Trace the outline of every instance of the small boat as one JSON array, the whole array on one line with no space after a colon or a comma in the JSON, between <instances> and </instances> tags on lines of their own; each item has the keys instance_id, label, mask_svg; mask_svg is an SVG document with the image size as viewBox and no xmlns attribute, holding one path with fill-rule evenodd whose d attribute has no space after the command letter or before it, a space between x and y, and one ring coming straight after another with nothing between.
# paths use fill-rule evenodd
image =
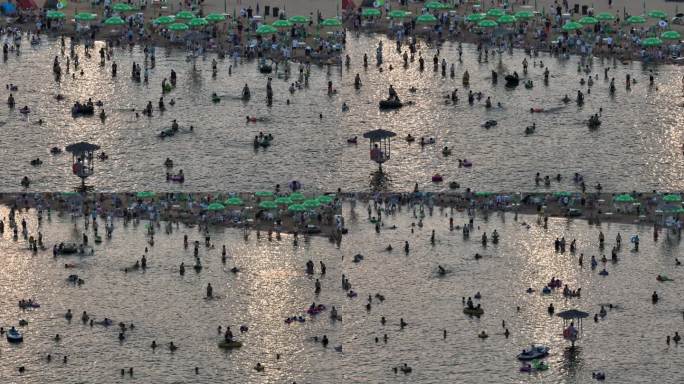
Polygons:
<instances>
[{"instance_id":1,"label":"small boat","mask_svg":"<svg viewBox=\"0 0 684 384\"><path fill-rule=\"evenodd\" d=\"M479 307L471 307L473 308L468 307L464 307L463 310L464 313L468 315L472 315L479 316L484 314L484 312L483 308Z\"/></svg>"},{"instance_id":2,"label":"small boat","mask_svg":"<svg viewBox=\"0 0 684 384\"><path fill-rule=\"evenodd\" d=\"M470 161L466 159L463 159L461 163L463 167L472 167L473 163Z\"/></svg>"},{"instance_id":3,"label":"small boat","mask_svg":"<svg viewBox=\"0 0 684 384\"><path fill-rule=\"evenodd\" d=\"M19 343L23 341L23 336L20 332L13 328L12 327L7 333L6 337L9 343Z\"/></svg>"},{"instance_id":4,"label":"small boat","mask_svg":"<svg viewBox=\"0 0 684 384\"><path fill-rule=\"evenodd\" d=\"M227 340L223 340L218 343L218 347L222 349L231 349L238 348L242 347L242 343L240 341L234 340L229 341Z\"/></svg>"},{"instance_id":5,"label":"small boat","mask_svg":"<svg viewBox=\"0 0 684 384\"><path fill-rule=\"evenodd\" d=\"M520 360L526 361L533 360L541 358L548 356L549 352L549 347L543 346L538 346L532 345L530 349L524 349L522 353L518 354L517 357Z\"/></svg>"},{"instance_id":6,"label":"small boat","mask_svg":"<svg viewBox=\"0 0 684 384\"><path fill-rule=\"evenodd\" d=\"M379 108L382 110L389 110L402 108L403 104L400 100L396 99L390 99L392 100L387 99L389 100L381 100L379 103Z\"/></svg>"},{"instance_id":7,"label":"small boat","mask_svg":"<svg viewBox=\"0 0 684 384\"><path fill-rule=\"evenodd\" d=\"M672 281L674 280L664 275L658 275L656 278L656 280L662 282Z\"/></svg>"},{"instance_id":8,"label":"small boat","mask_svg":"<svg viewBox=\"0 0 684 384\"><path fill-rule=\"evenodd\" d=\"M486 122L482 124L482 127L487 128L489 128L497 125L499 123L495 120L487 120Z\"/></svg>"}]
</instances>

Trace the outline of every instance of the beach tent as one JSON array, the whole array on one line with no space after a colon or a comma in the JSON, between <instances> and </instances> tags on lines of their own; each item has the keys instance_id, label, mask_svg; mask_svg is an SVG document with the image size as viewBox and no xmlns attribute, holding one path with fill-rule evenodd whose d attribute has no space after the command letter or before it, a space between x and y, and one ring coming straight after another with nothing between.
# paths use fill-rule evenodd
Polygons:
<instances>
[{"instance_id":1,"label":"beach tent","mask_svg":"<svg viewBox=\"0 0 684 384\"><path fill-rule=\"evenodd\" d=\"M13 4L9 3L2 3L4 4L0 4L0 12L4 15L14 15L16 12L16 8Z\"/></svg>"},{"instance_id":2,"label":"beach tent","mask_svg":"<svg viewBox=\"0 0 684 384\"><path fill-rule=\"evenodd\" d=\"M355 9L356 7L355 3L351 0L342 0L342 9L345 10L350 11Z\"/></svg>"},{"instance_id":3,"label":"beach tent","mask_svg":"<svg viewBox=\"0 0 684 384\"><path fill-rule=\"evenodd\" d=\"M34 0L17 0L16 3L19 9L26 10L33 9L37 9L38 7Z\"/></svg>"}]
</instances>

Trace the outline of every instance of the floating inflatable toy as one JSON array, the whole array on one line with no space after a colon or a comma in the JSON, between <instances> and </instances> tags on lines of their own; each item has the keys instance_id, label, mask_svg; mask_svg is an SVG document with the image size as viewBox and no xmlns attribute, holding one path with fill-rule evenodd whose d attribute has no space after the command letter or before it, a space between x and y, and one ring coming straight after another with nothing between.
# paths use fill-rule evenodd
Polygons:
<instances>
[{"instance_id":1,"label":"floating inflatable toy","mask_svg":"<svg viewBox=\"0 0 684 384\"><path fill-rule=\"evenodd\" d=\"M441 182L443 181L443 177L439 174L436 174L432 176L431 181L437 183L437 182Z\"/></svg>"}]
</instances>

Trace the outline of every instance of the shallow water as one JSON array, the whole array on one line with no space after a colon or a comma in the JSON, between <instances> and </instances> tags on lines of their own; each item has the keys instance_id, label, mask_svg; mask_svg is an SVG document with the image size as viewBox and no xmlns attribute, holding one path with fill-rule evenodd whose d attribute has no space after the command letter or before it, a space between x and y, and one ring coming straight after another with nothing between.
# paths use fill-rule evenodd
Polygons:
<instances>
[{"instance_id":1,"label":"shallow water","mask_svg":"<svg viewBox=\"0 0 684 384\"><path fill-rule=\"evenodd\" d=\"M506 90L502 75L498 85L492 88L489 73L499 65L497 57L478 65L475 46L464 45L463 63L457 66L455 79L444 79L432 70L433 49L422 47L427 69L421 76L417 60L405 71L392 43L379 36L348 36L352 68L313 69L309 87L290 96L287 86L295 80L274 79L274 106L266 107L265 96L266 76L257 72L255 61L236 66L228 77L229 60L220 61L218 78L211 79L211 55L197 61L198 72L193 72L182 51L157 49L157 67L150 71L149 86L130 81L131 62L143 62L141 49L117 49L114 58L118 65L118 78L112 79L109 66L100 68L97 49L90 60L78 49L85 75L55 83L50 68L54 56L59 54L59 41L45 38L42 44L33 48L24 40L22 54L0 64L0 84L18 83L16 110L0 109L3 135L0 161L3 165L0 191L19 191L19 180L27 174L33 179L32 190L66 190L78 185L78 179L70 174L70 155L50 156L48 148L85 140L99 144L111 159L96 166L96 174L87 181L99 190L174 190L203 191L264 189L297 178L306 188L328 190L367 190L376 165L369 160L367 143L362 139L357 146L346 144L346 139L371 129L386 128L397 132L391 159L384 167L390 178L387 190L411 190L415 182L432 191L446 187L429 182L436 171L465 187L499 191L544 189L533 185L534 174L565 174L567 182L552 184L551 190L573 190L570 176L575 172L584 173L588 186L600 181L608 191L684 189L681 144L682 67L664 66L655 68L658 91L648 86L648 74L639 63L619 64L609 72L616 78L617 92L611 99L599 58L594 61L593 70L600 75L583 107L560 103L564 93L573 97L579 87L576 56L565 62L541 53L540 57L552 72L549 86L543 86L543 69L530 65L529 77L535 81L534 89ZM142 109L150 99L156 108L162 79L174 68L178 74L178 87L166 97L167 111L150 119L143 117L136 119L130 108ZM74 101L90 98L103 100L109 117L103 125L98 118L72 118L69 111ZM464 70L471 72L471 89L492 96L493 103L501 102L505 108L485 110L483 100L470 107L460 79ZM376 103L385 96L388 83L394 84L403 100L416 103L395 112L380 112ZM165 182L163 160L170 156L187 177L183 186ZM195 132L161 140L156 135L175 119L184 127L195 126ZM250 141L258 131L271 132L276 138L271 148L254 150ZM374 50L379 40L385 41L385 63L394 65L395 70L376 71ZM522 73L523 51L503 55L503 67ZM400 140L407 135L436 137L437 145L422 147ZM591 132L583 121L603 107L603 125ZM457 43L446 43L440 50L449 63L457 60ZM443 96L459 87L460 102L457 106L443 105ZM236 99L244 83L250 83L253 99L246 104ZM469 158L476 165L471 169L457 168L457 158ZM626 73L639 81L628 93L623 87ZM364 86L358 92L353 89L353 77L360 72ZM329 78L339 94L328 98L325 89ZM500 122L488 131L479 125L490 118ZM524 127L536 122L537 134L524 136ZM26 119L17 110L27 104L34 110ZM245 124L246 115L266 118L264 122ZM542 107L554 113L529 114L529 107ZM39 157L46 162L40 167L32 168L28 160ZM218 105L211 102L211 92L226 96ZM453 156L444 158L440 151L442 146L453 148ZM369 69L362 69L362 53L369 53ZM343 100L352 108L347 114L340 111ZM59 92L67 97L59 103L52 97ZM407 91L412 85L419 89L414 95ZM173 108L167 104L172 97L178 102ZM40 117L47 123L36 125Z\"/></svg>"},{"instance_id":2,"label":"shallow water","mask_svg":"<svg viewBox=\"0 0 684 384\"><path fill-rule=\"evenodd\" d=\"M405 207L397 216L385 217L385 226L397 225L398 229L375 233L361 205L352 216L347 205L344 211L350 231L338 249L324 238L312 238L294 247L288 235L280 241L256 240L254 232L246 243L240 230L220 229L210 233L216 249L199 248L204 269L196 274L190 267L182 278L178 273L179 264L193 265L192 249L182 249L183 234L201 241L198 229L181 227L168 236L158 229L154 247L150 247L147 272L122 272L140 258L146 245L145 222L125 227L117 220L113 238L95 246L94 256L53 258L50 250L33 255L23 240L13 241L8 230L0 242L4 262L0 270L0 324L6 328L22 318L29 320L23 344L12 345L0 340L0 377L6 382L40 383L45 382L225 382L227 377L239 382L419 382L524 382L587 383L593 370L604 369L610 382L679 382L682 349L675 345L665 346L665 336L682 330L681 283L684 271L672 266L682 247L674 237L653 242L650 228L604 223L600 229L606 234L607 254L618 231L624 240L619 263L606 265L610 275L603 278L589 268L590 254L599 256L597 228L580 221L550 219L548 230L537 226L532 216L490 216L488 220L476 219L477 230L466 241L459 231L448 232L448 219L437 210L410 234L411 223L416 221ZM598 324L586 318L576 352L571 354L561 336L562 320L547 315L546 308L552 301L558 311L574 307L595 314L602 302L620 305ZM515 355L532 341L551 346L550 370L532 375L520 373ZM79 241L84 222L79 217L75 233L71 219L54 215L40 227L48 248L57 241ZM302 324L285 325L284 318L301 313L313 301L338 308L344 321L331 323L327 312ZM83 309L97 319L107 317L136 325L122 344L117 339L117 328L89 327L78 320ZM549 296L524 293L528 286L540 290L555 275L573 288L582 287L582 298L566 300L557 292ZM227 353L216 348L218 324L236 329L246 323L250 331L239 336L245 346ZM558 235L577 239L578 251L585 254L585 268L578 267L577 255L554 253L553 241ZM471 295L480 290L485 314L480 319L468 317L461 312L461 297ZM308 259L327 263L327 275L306 276L304 266ZM482 230L489 232L497 228L502 241L483 250L479 240ZM40 309L23 312L15 306L18 299L31 297L43 304ZM350 300L340 287L341 273L346 274L360 297ZM163 347L154 352L148 347L153 339L161 345L172 340L180 348L173 354ZM639 253L630 252L627 238L637 232L642 239ZM383 293L385 303L374 302L370 313L365 308L367 294ZM414 368L410 375L395 375L390 368L405 362ZM64 280L73 272L85 279L85 285L76 288ZM311 336L327 334L331 340L327 349L310 340ZM202 300L207 283L212 283L217 300ZM313 295L314 278L320 278L324 288L318 298ZM133 366L134 378L120 378L119 369ZM221 245L226 244L230 257L224 266L220 260ZM453 272L439 279L435 272L438 263ZM37 231L35 213L27 213L31 234ZM654 279L661 272L676 281L662 284ZM76 314L70 324L62 316L68 307ZM651 305L650 294L656 289L662 301ZM501 320L505 320L512 336L504 339ZM404 240L410 241L411 251L407 257L402 250ZM260 361L267 369L259 374L251 368ZM430 230L436 230L436 246L429 246ZM366 256L360 264L351 262L357 252ZM483 329L491 335L484 341L475 336ZM235 264L243 270L237 276L228 271ZM79 263L76 269L63 269L65 262ZM398 327L400 316L410 324L403 330ZM456 212L456 225L468 219ZM15 370L21 364L28 370L22 376ZM51 352L54 361L48 365L43 358ZM58 343L51 341L56 332L64 338ZM344 352L335 352L332 346L341 344ZM387 317L387 326L380 325L380 316ZM64 354L70 357L66 367L61 361ZM381 342L384 332L390 337L387 344ZM524 221L533 224L530 230L520 224ZM445 327L449 333L446 341L441 338ZM194 376L194 366L200 367L200 376ZM486 256L474 261L476 251ZM392 243L394 252L383 250Z\"/></svg>"}]
</instances>

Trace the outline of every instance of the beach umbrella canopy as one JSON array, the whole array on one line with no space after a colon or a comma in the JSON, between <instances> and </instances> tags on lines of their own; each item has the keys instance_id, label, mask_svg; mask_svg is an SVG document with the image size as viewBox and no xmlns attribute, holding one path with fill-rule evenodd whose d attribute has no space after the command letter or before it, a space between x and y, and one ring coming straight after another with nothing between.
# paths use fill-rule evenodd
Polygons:
<instances>
[{"instance_id":1,"label":"beach umbrella canopy","mask_svg":"<svg viewBox=\"0 0 684 384\"><path fill-rule=\"evenodd\" d=\"M114 16L109 18L104 21L104 25L109 26L120 26L125 24L125 22L121 17L117 16Z\"/></svg>"},{"instance_id":2,"label":"beach umbrella canopy","mask_svg":"<svg viewBox=\"0 0 684 384\"><path fill-rule=\"evenodd\" d=\"M626 22L630 24L642 24L646 23L646 19L644 17L640 16L630 16L630 17L626 19Z\"/></svg>"},{"instance_id":3,"label":"beach umbrella canopy","mask_svg":"<svg viewBox=\"0 0 684 384\"><path fill-rule=\"evenodd\" d=\"M305 208L310 209L318 208L321 204L318 200L314 199L308 199L310 200L305 200L302 204Z\"/></svg>"},{"instance_id":4,"label":"beach umbrella canopy","mask_svg":"<svg viewBox=\"0 0 684 384\"><path fill-rule=\"evenodd\" d=\"M273 196L273 192L269 191L257 191L256 193L255 191L255 196L260 197L269 197Z\"/></svg>"},{"instance_id":5,"label":"beach umbrella canopy","mask_svg":"<svg viewBox=\"0 0 684 384\"><path fill-rule=\"evenodd\" d=\"M226 16L220 13L209 13L205 18L207 21L212 22L220 22L226 20Z\"/></svg>"},{"instance_id":6,"label":"beach umbrella canopy","mask_svg":"<svg viewBox=\"0 0 684 384\"><path fill-rule=\"evenodd\" d=\"M486 14L487 16L497 18L502 16L505 14L504 10L503 10L499 8L492 8L488 10Z\"/></svg>"},{"instance_id":7,"label":"beach umbrella canopy","mask_svg":"<svg viewBox=\"0 0 684 384\"><path fill-rule=\"evenodd\" d=\"M324 27L338 27L342 26L342 25L341 21L336 18L328 18L330 19L326 19L321 22L320 25Z\"/></svg>"},{"instance_id":8,"label":"beach umbrella canopy","mask_svg":"<svg viewBox=\"0 0 684 384\"><path fill-rule=\"evenodd\" d=\"M684 213L684 208L680 207L678 208L677 208L668 212L672 213L676 213L679 214Z\"/></svg>"},{"instance_id":9,"label":"beach umbrella canopy","mask_svg":"<svg viewBox=\"0 0 684 384\"><path fill-rule=\"evenodd\" d=\"M589 316L589 313L574 309L570 309L562 312L557 313L557 316L565 320L580 319L581 319L585 318Z\"/></svg>"},{"instance_id":10,"label":"beach umbrella canopy","mask_svg":"<svg viewBox=\"0 0 684 384\"><path fill-rule=\"evenodd\" d=\"M560 191L558 192L554 192L553 196L554 195L556 197L570 197L571 195L571 193L566 191Z\"/></svg>"},{"instance_id":11,"label":"beach umbrella canopy","mask_svg":"<svg viewBox=\"0 0 684 384\"><path fill-rule=\"evenodd\" d=\"M122 12L129 12L135 10L135 8L129 4L125 3L115 3L112 7L113 11L121 13Z\"/></svg>"},{"instance_id":12,"label":"beach umbrella canopy","mask_svg":"<svg viewBox=\"0 0 684 384\"><path fill-rule=\"evenodd\" d=\"M623 194L616 196L614 199L615 202L626 203L631 203L635 201L635 200L631 195L627 194Z\"/></svg>"},{"instance_id":13,"label":"beach umbrella canopy","mask_svg":"<svg viewBox=\"0 0 684 384\"><path fill-rule=\"evenodd\" d=\"M256 33L259 35L264 35L277 33L278 31L276 28L270 25L264 24L257 28Z\"/></svg>"},{"instance_id":14,"label":"beach umbrella canopy","mask_svg":"<svg viewBox=\"0 0 684 384\"><path fill-rule=\"evenodd\" d=\"M153 21L156 24L162 25L166 25L174 23L175 20L174 17L170 16L161 16Z\"/></svg>"},{"instance_id":15,"label":"beach umbrella canopy","mask_svg":"<svg viewBox=\"0 0 684 384\"><path fill-rule=\"evenodd\" d=\"M178 12L175 17L179 20L190 20L194 18L195 18L195 16L192 12L188 11L180 11L182 12Z\"/></svg>"},{"instance_id":16,"label":"beach umbrella canopy","mask_svg":"<svg viewBox=\"0 0 684 384\"><path fill-rule=\"evenodd\" d=\"M293 200L294 201L301 201L305 200L305 198L303 194L299 192L294 192L289 195L289 198Z\"/></svg>"},{"instance_id":17,"label":"beach umbrella canopy","mask_svg":"<svg viewBox=\"0 0 684 384\"><path fill-rule=\"evenodd\" d=\"M97 15L93 13L86 12L77 13L74 17L75 20L80 21L92 21L96 19Z\"/></svg>"},{"instance_id":18,"label":"beach umbrella canopy","mask_svg":"<svg viewBox=\"0 0 684 384\"><path fill-rule=\"evenodd\" d=\"M282 196L281 197L277 197L274 201L276 204L281 205L289 205L293 203L293 201L291 198Z\"/></svg>"},{"instance_id":19,"label":"beach umbrella canopy","mask_svg":"<svg viewBox=\"0 0 684 384\"><path fill-rule=\"evenodd\" d=\"M326 195L322 195L316 198L322 204L330 204L334 200L332 196Z\"/></svg>"},{"instance_id":20,"label":"beach umbrella canopy","mask_svg":"<svg viewBox=\"0 0 684 384\"><path fill-rule=\"evenodd\" d=\"M663 43L661 39L656 37L651 37L645 39L641 41L641 45L644 47L654 47L659 46Z\"/></svg>"},{"instance_id":21,"label":"beach umbrella canopy","mask_svg":"<svg viewBox=\"0 0 684 384\"><path fill-rule=\"evenodd\" d=\"M156 195L152 192L148 191L140 191L142 192L138 192L136 195L137 198L151 198L155 196Z\"/></svg>"},{"instance_id":22,"label":"beach umbrella canopy","mask_svg":"<svg viewBox=\"0 0 684 384\"><path fill-rule=\"evenodd\" d=\"M477 25L482 28L493 28L498 26L498 23L492 20L483 20L479 22L478 23Z\"/></svg>"},{"instance_id":23,"label":"beach umbrella canopy","mask_svg":"<svg viewBox=\"0 0 684 384\"><path fill-rule=\"evenodd\" d=\"M468 15L466 18L467 21L472 22L478 22L485 19L486 17L487 16L483 13L475 13Z\"/></svg>"},{"instance_id":24,"label":"beach umbrella canopy","mask_svg":"<svg viewBox=\"0 0 684 384\"><path fill-rule=\"evenodd\" d=\"M598 23L599 21L598 19L590 16L585 16L578 20L578 24L579 23L583 25L594 25Z\"/></svg>"},{"instance_id":25,"label":"beach umbrella canopy","mask_svg":"<svg viewBox=\"0 0 684 384\"><path fill-rule=\"evenodd\" d=\"M515 16L519 19L530 19L534 17L534 13L531 11L526 10L522 10L517 12L516 11Z\"/></svg>"},{"instance_id":26,"label":"beach umbrella canopy","mask_svg":"<svg viewBox=\"0 0 684 384\"><path fill-rule=\"evenodd\" d=\"M223 204L215 202L208 205L206 209L209 211L220 211L226 208L225 207Z\"/></svg>"},{"instance_id":27,"label":"beach umbrella canopy","mask_svg":"<svg viewBox=\"0 0 684 384\"><path fill-rule=\"evenodd\" d=\"M200 27L208 25L209 23L206 19L202 18L193 18L186 24L191 27Z\"/></svg>"},{"instance_id":28,"label":"beach umbrella canopy","mask_svg":"<svg viewBox=\"0 0 684 384\"><path fill-rule=\"evenodd\" d=\"M663 197L663 201L668 202L681 202L682 199L680 195L676 194L668 194Z\"/></svg>"},{"instance_id":29,"label":"beach umbrella canopy","mask_svg":"<svg viewBox=\"0 0 684 384\"><path fill-rule=\"evenodd\" d=\"M517 22L517 18L515 16L509 15L503 15L497 19L497 22L500 24L513 24L513 23Z\"/></svg>"},{"instance_id":30,"label":"beach umbrella canopy","mask_svg":"<svg viewBox=\"0 0 684 384\"><path fill-rule=\"evenodd\" d=\"M169 25L168 29L172 31L186 31L189 29L188 25L187 25L183 23L175 23L170 25Z\"/></svg>"},{"instance_id":31,"label":"beach umbrella canopy","mask_svg":"<svg viewBox=\"0 0 684 384\"><path fill-rule=\"evenodd\" d=\"M277 208L277 204L273 201L269 201L271 200L267 201L262 201L259 205L260 208L269 210L271 209L275 209Z\"/></svg>"},{"instance_id":32,"label":"beach umbrella canopy","mask_svg":"<svg viewBox=\"0 0 684 384\"><path fill-rule=\"evenodd\" d=\"M438 1L430 1L426 3L425 3L424 7L430 10L436 10L445 9L445 4Z\"/></svg>"},{"instance_id":33,"label":"beach umbrella canopy","mask_svg":"<svg viewBox=\"0 0 684 384\"><path fill-rule=\"evenodd\" d=\"M483 191L480 191L475 193L475 195L478 197L488 197L492 195L492 193L490 192Z\"/></svg>"},{"instance_id":34,"label":"beach umbrella canopy","mask_svg":"<svg viewBox=\"0 0 684 384\"><path fill-rule=\"evenodd\" d=\"M410 12L405 11L401 10L393 10L388 13L389 17L393 19L401 19L406 18L410 16Z\"/></svg>"},{"instance_id":35,"label":"beach umbrella canopy","mask_svg":"<svg viewBox=\"0 0 684 384\"><path fill-rule=\"evenodd\" d=\"M371 8L364 8L362 11L362 16L365 17L377 17L381 16L381 12L379 9Z\"/></svg>"},{"instance_id":36,"label":"beach umbrella canopy","mask_svg":"<svg viewBox=\"0 0 684 384\"><path fill-rule=\"evenodd\" d=\"M615 16L611 13L607 12L603 12L598 14L597 14L595 18L600 21L610 21L615 20Z\"/></svg>"},{"instance_id":37,"label":"beach umbrella canopy","mask_svg":"<svg viewBox=\"0 0 684 384\"><path fill-rule=\"evenodd\" d=\"M571 22L568 22L561 28L565 31L572 31L580 29L583 27L582 24L578 24L580 23L569 21Z\"/></svg>"},{"instance_id":38,"label":"beach umbrella canopy","mask_svg":"<svg viewBox=\"0 0 684 384\"><path fill-rule=\"evenodd\" d=\"M666 12L659 10L652 10L647 13L647 14L649 17L657 19L666 19L668 15L667 14Z\"/></svg>"},{"instance_id":39,"label":"beach umbrella canopy","mask_svg":"<svg viewBox=\"0 0 684 384\"><path fill-rule=\"evenodd\" d=\"M293 26L293 25L294 24L287 20L277 20L270 25L276 28L289 28Z\"/></svg>"},{"instance_id":40,"label":"beach umbrella canopy","mask_svg":"<svg viewBox=\"0 0 684 384\"><path fill-rule=\"evenodd\" d=\"M233 197L226 199L224 202L225 205L230 206L239 206L244 204L243 200L238 197Z\"/></svg>"},{"instance_id":41,"label":"beach umbrella canopy","mask_svg":"<svg viewBox=\"0 0 684 384\"><path fill-rule=\"evenodd\" d=\"M288 211L295 212L301 212L306 210L306 208L301 204L293 204L288 207Z\"/></svg>"},{"instance_id":42,"label":"beach umbrella canopy","mask_svg":"<svg viewBox=\"0 0 684 384\"><path fill-rule=\"evenodd\" d=\"M420 24L424 24L433 23L437 22L437 18L434 16L430 14L425 14L418 17L417 16L416 22Z\"/></svg>"},{"instance_id":43,"label":"beach umbrella canopy","mask_svg":"<svg viewBox=\"0 0 684 384\"><path fill-rule=\"evenodd\" d=\"M299 15L296 15L289 18L289 21L295 24L306 24L308 23L310 19L308 17Z\"/></svg>"},{"instance_id":44,"label":"beach umbrella canopy","mask_svg":"<svg viewBox=\"0 0 684 384\"><path fill-rule=\"evenodd\" d=\"M671 31L666 31L662 33L660 37L663 39L668 40L677 40L681 39L681 35L680 33L676 31L670 30Z\"/></svg>"},{"instance_id":45,"label":"beach umbrella canopy","mask_svg":"<svg viewBox=\"0 0 684 384\"><path fill-rule=\"evenodd\" d=\"M46 16L47 16L48 19L62 19L66 16L65 15L63 12L59 11L48 11Z\"/></svg>"}]
</instances>

